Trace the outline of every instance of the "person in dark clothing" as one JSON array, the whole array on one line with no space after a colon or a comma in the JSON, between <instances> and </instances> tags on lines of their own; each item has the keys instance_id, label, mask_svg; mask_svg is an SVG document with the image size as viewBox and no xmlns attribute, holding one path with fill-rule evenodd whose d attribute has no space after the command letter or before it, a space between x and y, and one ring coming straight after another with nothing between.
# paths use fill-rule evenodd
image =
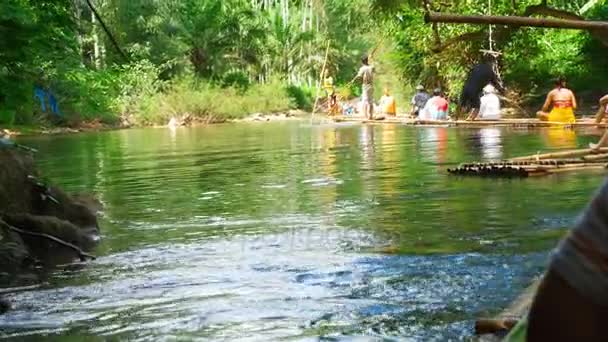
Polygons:
<instances>
[{"instance_id":1,"label":"person in dark clothing","mask_svg":"<svg viewBox=\"0 0 608 342\"><path fill-rule=\"evenodd\" d=\"M418 117L420 112L422 111L425 106L427 102L431 97L425 90L424 86L420 85L419 84L416 88L417 92L412 99L411 103L412 107L411 114L414 117Z\"/></svg>"},{"instance_id":2,"label":"person in dark clothing","mask_svg":"<svg viewBox=\"0 0 608 342\"><path fill-rule=\"evenodd\" d=\"M490 62L485 62L476 65L469 73L468 77L464 85L460 100L459 108L458 112L467 112L468 114L467 121L477 116L480 105L480 99L483 89L486 85L491 84L499 91L502 92L503 90Z\"/></svg>"}]
</instances>

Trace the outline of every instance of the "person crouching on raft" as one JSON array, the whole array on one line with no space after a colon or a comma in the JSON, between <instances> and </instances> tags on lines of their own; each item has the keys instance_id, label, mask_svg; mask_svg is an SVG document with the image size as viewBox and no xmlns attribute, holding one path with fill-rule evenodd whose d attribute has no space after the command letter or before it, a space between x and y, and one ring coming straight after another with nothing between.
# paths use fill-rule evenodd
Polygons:
<instances>
[{"instance_id":1,"label":"person crouching on raft","mask_svg":"<svg viewBox=\"0 0 608 342\"><path fill-rule=\"evenodd\" d=\"M390 95L389 90L388 88L384 88L384 92L383 95L380 100L380 107L383 113L383 114L391 116L396 116L396 103L394 97Z\"/></svg>"},{"instance_id":2,"label":"person crouching on raft","mask_svg":"<svg viewBox=\"0 0 608 342\"><path fill-rule=\"evenodd\" d=\"M574 123L576 120L574 115L574 111L577 107L576 99L574 94L570 89L566 88L566 80L561 77L556 80L554 89L548 93L546 100L541 111L537 112L537 116L541 121L545 121L567 123ZM549 110L552 104L553 107L549 113Z\"/></svg>"},{"instance_id":3,"label":"person crouching on raft","mask_svg":"<svg viewBox=\"0 0 608 342\"><path fill-rule=\"evenodd\" d=\"M599 107L598 111L596 115L596 124L600 124L608 111L608 95L604 95L599 102ZM597 144L590 143L589 146L592 149L596 150L607 145L608 141L608 131L607 129Z\"/></svg>"},{"instance_id":4,"label":"person crouching on raft","mask_svg":"<svg viewBox=\"0 0 608 342\"><path fill-rule=\"evenodd\" d=\"M496 90L490 83L483 88L483 95L480 100L480 108L478 117L471 118L474 119L478 118L484 120L501 120L501 109L500 98L496 94Z\"/></svg>"},{"instance_id":5,"label":"person crouching on raft","mask_svg":"<svg viewBox=\"0 0 608 342\"><path fill-rule=\"evenodd\" d=\"M608 95L605 95L600 99L599 104L599 108L595 118L597 124L600 124L605 116L608 112Z\"/></svg>"},{"instance_id":6,"label":"person crouching on raft","mask_svg":"<svg viewBox=\"0 0 608 342\"><path fill-rule=\"evenodd\" d=\"M428 100L425 106L418 117L423 120L446 120L448 112L449 104L445 98L444 98L442 90L440 88L436 88L433 92L433 97Z\"/></svg>"}]
</instances>

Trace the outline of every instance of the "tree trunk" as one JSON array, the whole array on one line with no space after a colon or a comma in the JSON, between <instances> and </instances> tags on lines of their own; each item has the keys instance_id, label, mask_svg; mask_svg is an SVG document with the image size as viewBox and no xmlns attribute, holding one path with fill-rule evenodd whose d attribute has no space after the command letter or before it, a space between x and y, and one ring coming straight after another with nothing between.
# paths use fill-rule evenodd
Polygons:
<instances>
[{"instance_id":1,"label":"tree trunk","mask_svg":"<svg viewBox=\"0 0 608 342\"><path fill-rule=\"evenodd\" d=\"M537 18L514 16L490 16L468 15L449 14L445 13L430 12L425 17L425 22L438 23L457 23L472 24L495 25L515 26L519 27L524 26L550 28L577 29L586 30L606 30L608 33L608 22L598 21L591 21L567 19Z\"/></svg>"},{"instance_id":2,"label":"tree trunk","mask_svg":"<svg viewBox=\"0 0 608 342\"><path fill-rule=\"evenodd\" d=\"M101 57L99 41L99 37L97 33L96 24L96 18L93 12L91 12L92 34L93 41L94 47L93 63L95 67L95 68L99 70L101 66Z\"/></svg>"}]
</instances>

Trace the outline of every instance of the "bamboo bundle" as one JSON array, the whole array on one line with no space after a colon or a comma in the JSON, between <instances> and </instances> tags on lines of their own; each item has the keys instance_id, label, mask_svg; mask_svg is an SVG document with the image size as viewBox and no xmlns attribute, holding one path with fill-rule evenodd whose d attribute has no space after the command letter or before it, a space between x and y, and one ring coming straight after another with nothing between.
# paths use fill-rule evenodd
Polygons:
<instances>
[{"instance_id":1,"label":"bamboo bundle","mask_svg":"<svg viewBox=\"0 0 608 342\"><path fill-rule=\"evenodd\" d=\"M606 169L606 162L587 162L578 160L568 162L548 164L537 164L533 163L520 165L482 164L484 163L474 164L464 164L455 169L448 169L448 172L452 174L466 176L492 177L511 178L519 178L548 175L548 174L575 171L589 169Z\"/></svg>"},{"instance_id":2,"label":"bamboo bundle","mask_svg":"<svg viewBox=\"0 0 608 342\"><path fill-rule=\"evenodd\" d=\"M509 160L496 162L487 162L465 163L460 164L460 167L482 167L505 166L534 166L553 165L576 164L580 164L588 162L593 160L580 159L543 159L538 161L534 160L519 160L513 161ZM598 160L600 159L593 159Z\"/></svg>"}]
</instances>

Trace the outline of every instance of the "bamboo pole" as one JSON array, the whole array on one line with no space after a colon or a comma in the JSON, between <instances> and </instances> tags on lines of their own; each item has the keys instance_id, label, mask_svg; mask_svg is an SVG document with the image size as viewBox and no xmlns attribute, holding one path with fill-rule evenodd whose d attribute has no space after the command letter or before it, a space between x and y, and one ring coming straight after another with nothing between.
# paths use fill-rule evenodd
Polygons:
<instances>
[{"instance_id":1,"label":"bamboo pole","mask_svg":"<svg viewBox=\"0 0 608 342\"><path fill-rule=\"evenodd\" d=\"M593 169L606 169L606 164L602 163L593 163L595 164L576 165L570 166L566 166L549 170L547 171L550 173L560 173L567 172L584 170Z\"/></svg>"},{"instance_id":2,"label":"bamboo pole","mask_svg":"<svg viewBox=\"0 0 608 342\"><path fill-rule=\"evenodd\" d=\"M317 106L319 98L319 91L323 84L325 73L328 56L330 45L330 40L328 40L326 49L325 56L320 76L319 86L317 87L315 99L311 115L311 126L313 121Z\"/></svg>"},{"instance_id":3,"label":"bamboo pole","mask_svg":"<svg viewBox=\"0 0 608 342\"><path fill-rule=\"evenodd\" d=\"M430 23L458 23L469 24L490 25L523 26L549 28L575 29L586 30L608 30L608 22L602 21L592 21L565 19L543 18L538 18L515 16L491 16L469 15L463 15L446 13L430 12L425 15L425 22Z\"/></svg>"},{"instance_id":4,"label":"bamboo pole","mask_svg":"<svg viewBox=\"0 0 608 342\"><path fill-rule=\"evenodd\" d=\"M509 159L509 161L522 161L529 160L552 159L564 158L575 157L582 157L586 155L596 154L600 152L608 152L608 148L601 148L597 150L589 149L572 150L556 152L540 154L518 157Z\"/></svg>"},{"instance_id":5,"label":"bamboo pole","mask_svg":"<svg viewBox=\"0 0 608 342\"><path fill-rule=\"evenodd\" d=\"M608 153L600 153L602 154L588 155L583 157L582 159L586 161L594 161L608 159Z\"/></svg>"},{"instance_id":6,"label":"bamboo pole","mask_svg":"<svg viewBox=\"0 0 608 342\"><path fill-rule=\"evenodd\" d=\"M488 331L489 334L503 331L503 327L509 330L513 325L511 320L518 320L527 314L531 306L535 294L540 284L540 277L533 280L530 286L523 291L512 303L512 304L497 316L494 320L501 321L493 325L500 329L493 331ZM490 325L492 323L487 320L477 320L475 328L477 334L486 334L482 330L478 330L478 321L481 329ZM480 336L480 342L491 341L495 341L494 336Z\"/></svg>"}]
</instances>

